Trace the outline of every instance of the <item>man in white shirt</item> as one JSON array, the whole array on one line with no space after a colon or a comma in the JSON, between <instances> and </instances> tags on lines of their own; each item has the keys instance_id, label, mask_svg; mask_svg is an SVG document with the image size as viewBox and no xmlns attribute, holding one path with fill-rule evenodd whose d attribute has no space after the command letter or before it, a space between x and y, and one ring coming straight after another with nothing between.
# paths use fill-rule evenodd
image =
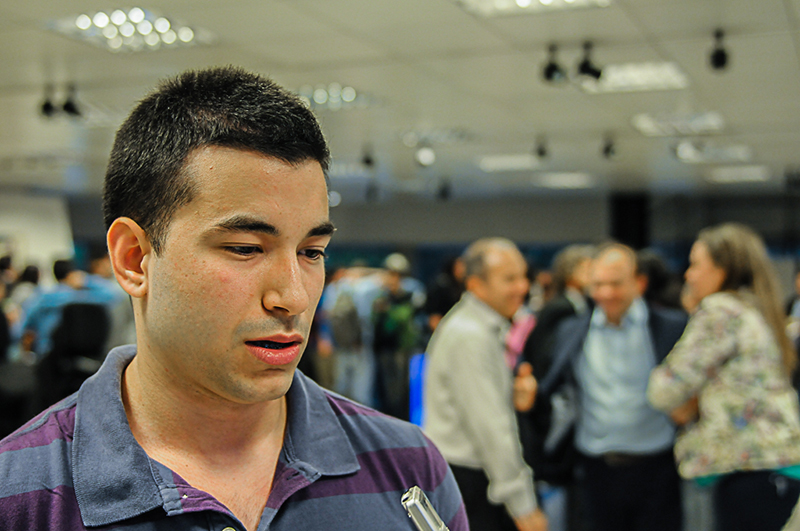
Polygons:
<instances>
[{"instance_id":1,"label":"man in white shirt","mask_svg":"<svg viewBox=\"0 0 800 531\"><path fill-rule=\"evenodd\" d=\"M463 256L466 272L466 292L439 324L428 347L429 358L425 384L425 432L437 445L452 469L464 498L471 529L478 531L544 531L547 527L546 517L538 507L534 491L532 470L524 463L514 408L514 391L522 388L522 380L515 382L504 358L505 338L514 315L523 303L528 290L527 264L514 243L506 239L492 238L479 240L470 245Z\"/></svg>"}]
</instances>

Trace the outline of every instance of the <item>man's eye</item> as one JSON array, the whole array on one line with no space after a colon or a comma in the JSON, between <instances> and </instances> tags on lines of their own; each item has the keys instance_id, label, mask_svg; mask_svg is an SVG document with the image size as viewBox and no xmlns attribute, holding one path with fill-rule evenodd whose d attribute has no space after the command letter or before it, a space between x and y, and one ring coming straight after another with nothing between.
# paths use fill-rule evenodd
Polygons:
<instances>
[{"instance_id":1,"label":"man's eye","mask_svg":"<svg viewBox=\"0 0 800 531\"><path fill-rule=\"evenodd\" d=\"M251 256L261 252L260 248L256 246L226 246L224 249L234 254L241 256Z\"/></svg>"},{"instance_id":2,"label":"man's eye","mask_svg":"<svg viewBox=\"0 0 800 531\"><path fill-rule=\"evenodd\" d=\"M324 250L316 249L306 249L300 252L310 259L315 261L320 260L326 259L327 255Z\"/></svg>"}]
</instances>

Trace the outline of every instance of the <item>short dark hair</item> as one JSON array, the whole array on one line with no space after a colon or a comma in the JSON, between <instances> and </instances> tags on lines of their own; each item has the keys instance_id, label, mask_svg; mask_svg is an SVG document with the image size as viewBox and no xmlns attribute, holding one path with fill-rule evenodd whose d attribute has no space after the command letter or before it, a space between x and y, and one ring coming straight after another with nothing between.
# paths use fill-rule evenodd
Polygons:
<instances>
[{"instance_id":1,"label":"short dark hair","mask_svg":"<svg viewBox=\"0 0 800 531\"><path fill-rule=\"evenodd\" d=\"M38 284L39 280L39 267L32 265L27 265L21 274L18 280L20 282L29 282L34 284Z\"/></svg>"},{"instance_id":2,"label":"short dark hair","mask_svg":"<svg viewBox=\"0 0 800 531\"><path fill-rule=\"evenodd\" d=\"M330 157L328 147L317 120L309 108L297 97L268 79L237 67L228 66L187 72L162 82L156 90L140 102L117 132L106 175L104 193L104 219L107 229L118 217L127 216L137 222L147 234L156 253L161 253L171 218L177 209L191 202L197 193L196 184L184 169L189 155L196 149L212 145L255 151L295 165L313 159L327 171Z\"/></svg>"},{"instance_id":3,"label":"short dark hair","mask_svg":"<svg viewBox=\"0 0 800 531\"><path fill-rule=\"evenodd\" d=\"M64 259L60 259L55 261L53 265L53 273L56 280L60 282L64 280L70 273L76 269L74 262L71 260Z\"/></svg>"}]
</instances>

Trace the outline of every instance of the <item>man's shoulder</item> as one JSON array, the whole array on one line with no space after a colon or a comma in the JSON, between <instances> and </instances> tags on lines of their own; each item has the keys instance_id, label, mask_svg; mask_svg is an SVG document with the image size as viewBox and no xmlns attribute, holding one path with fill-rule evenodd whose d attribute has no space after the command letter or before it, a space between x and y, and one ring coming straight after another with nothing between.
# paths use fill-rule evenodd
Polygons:
<instances>
[{"instance_id":1,"label":"man's shoulder","mask_svg":"<svg viewBox=\"0 0 800 531\"><path fill-rule=\"evenodd\" d=\"M61 505L63 513L77 511L77 503L74 497L71 461L71 451L75 422L75 396L73 395L41 413L0 442L0 497L0 514L23 518L17 524L6 522L13 529L23 529L18 524L24 520L26 511L43 511L46 505Z\"/></svg>"},{"instance_id":2,"label":"man's shoulder","mask_svg":"<svg viewBox=\"0 0 800 531\"><path fill-rule=\"evenodd\" d=\"M444 520L453 529L465 528L463 505L448 465L435 446L423 433L419 427L405 421L389 416L320 387L329 407L348 441L358 465L356 471L343 475L324 476L307 487L303 498L326 501L315 504L315 510L324 512L329 507L338 507L340 496L346 496L349 504L357 504L362 510L353 512L354 521L379 519L402 513L400 498L407 489L415 485L426 492ZM297 523L301 528L305 517L298 517ZM355 502L356 497L364 496L363 502Z\"/></svg>"},{"instance_id":3,"label":"man's shoulder","mask_svg":"<svg viewBox=\"0 0 800 531\"><path fill-rule=\"evenodd\" d=\"M322 389L324 395L339 424L343 429L357 454L363 451L375 451L388 449L409 448L417 448L432 445L418 426L385 414L328 390Z\"/></svg>"},{"instance_id":4,"label":"man's shoulder","mask_svg":"<svg viewBox=\"0 0 800 531\"><path fill-rule=\"evenodd\" d=\"M557 327L557 342L563 343L566 339L573 338L577 335L585 336L588 331L592 313L590 310L581 314L567 316L562 320L559 323Z\"/></svg>"}]
</instances>

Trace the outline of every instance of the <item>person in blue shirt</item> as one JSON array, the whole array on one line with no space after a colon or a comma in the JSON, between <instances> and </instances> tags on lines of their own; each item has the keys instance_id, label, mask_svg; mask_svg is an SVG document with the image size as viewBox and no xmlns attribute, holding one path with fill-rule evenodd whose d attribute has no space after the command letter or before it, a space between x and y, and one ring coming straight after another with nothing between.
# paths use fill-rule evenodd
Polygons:
<instances>
[{"instance_id":1,"label":"person in blue shirt","mask_svg":"<svg viewBox=\"0 0 800 531\"><path fill-rule=\"evenodd\" d=\"M86 273L76 268L72 260L55 260L53 268L53 274L57 281L56 287L50 291L43 292L30 301L22 325L22 352L32 351L35 355L39 361L52 350L52 335L60 322L64 306L75 303L89 303L108 305L119 299L119 294L107 283L89 281Z\"/></svg>"}]
</instances>

